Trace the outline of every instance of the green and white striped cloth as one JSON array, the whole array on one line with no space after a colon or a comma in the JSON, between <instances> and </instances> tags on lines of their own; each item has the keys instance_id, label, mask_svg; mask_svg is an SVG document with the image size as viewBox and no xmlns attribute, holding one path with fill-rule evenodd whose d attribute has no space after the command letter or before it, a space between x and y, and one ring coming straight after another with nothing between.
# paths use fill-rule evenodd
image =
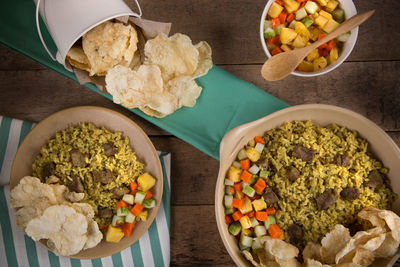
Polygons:
<instances>
[{"instance_id":1,"label":"green and white striped cloth","mask_svg":"<svg viewBox=\"0 0 400 267\"><path fill-rule=\"evenodd\" d=\"M156 218L146 233L136 242L130 247L120 252L108 257L91 260L80 260L57 256L24 234L22 230L18 228L15 222L15 215L13 211L9 206L10 194L8 186L11 166L18 147L24 138L34 125L33 123L0 116L0 266L29 266L33 267L40 266L64 267L91 266L95 267L106 266L169 266L170 258L170 162L171 158L169 153L161 152L159 154L160 160L163 168L164 184L162 201Z\"/></svg>"}]
</instances>

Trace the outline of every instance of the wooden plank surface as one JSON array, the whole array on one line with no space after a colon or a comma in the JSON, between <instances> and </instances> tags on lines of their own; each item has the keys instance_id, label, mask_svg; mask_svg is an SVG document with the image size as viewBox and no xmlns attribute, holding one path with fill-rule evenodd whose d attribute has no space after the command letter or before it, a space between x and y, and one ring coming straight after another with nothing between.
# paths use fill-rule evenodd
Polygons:
<instances>
[{"instance_id":1,"label":"wooden plank surface","mask_svg":"<svg viewBox=\"0 0 400 267\"><path fill-rule=\"evenodd\" d=\"M145 19L173 22L172 32L182 32L188 34L194 41L207 40L213 48L213 58L215 63L242 79L253 83L263 90L293 105L308 103L321 103L335 105L351 109L369 118L385 130L399 146L400 144L400 47L400 32L398 28L400 17L396 14L400 7L400 1L354 0L359 12L377 8L376 14L360 28L359 38L352 54L342 66L329 74L320 77L307 79L291 76L279 82L269 83L262 79L259 72L265 57L259 41L258 27L265 0L178 0L158 1L140 0ZM0 115L38 122L52 113L65 108L81 105L96 105L111 108L126 115L139 124L150 137L157 149L172 152L171 229L171 266L228 266L233 264L220 239L215 221L214 206L214 194L219 162L201 152L195 148L152 124L84 87L0 45ZM133 6L133 2L129 0L129 5Z\"/></svg>"}]
</instances>

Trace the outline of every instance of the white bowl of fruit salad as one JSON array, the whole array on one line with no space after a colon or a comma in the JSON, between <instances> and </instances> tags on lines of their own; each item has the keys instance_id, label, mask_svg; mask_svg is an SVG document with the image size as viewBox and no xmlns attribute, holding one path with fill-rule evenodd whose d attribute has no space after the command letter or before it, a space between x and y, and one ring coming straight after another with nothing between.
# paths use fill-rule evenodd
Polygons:
<instances>
[{"instance_id":1,"label":"white bowl of fruit salad","mask_svg":"<svg viewBox=\"0 0 400 267\"><path fill-rule=\"evenodd\" d=\"M260 28L260 37L263 48L266 54L269 58L276 54L298 48L302 48L315 41L321 38L332 31L341 23L345 20L357 14L357 10L352 0L268 0L261 17ZM296 69L292 74L297 76L308 77L312 77L324 74L337 68L350 54L355 45L358 33L358 27L351 31L342 35L312 51Z\"/></svg>"}]
</instances>

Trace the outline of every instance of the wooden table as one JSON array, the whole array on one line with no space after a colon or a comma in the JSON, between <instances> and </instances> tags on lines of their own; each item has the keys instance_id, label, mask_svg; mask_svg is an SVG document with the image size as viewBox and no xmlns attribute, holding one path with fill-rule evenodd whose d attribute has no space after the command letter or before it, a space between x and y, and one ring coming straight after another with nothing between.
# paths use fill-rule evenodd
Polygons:
<instances>
[{"instance_id":1,"label":"wooden table","mask_svg":"<svg viewBox=\"0 0 400 267\"><path fill-rule=\"evenodd\" d=\"M369 118L380 126L400 145L400 20L398 14L400 7L400 0L354 0L359 12L377 8L375 15L360 28L357 44L348 60L337 69L328 74L315 78L303 78L291 76L279 82L269 83L263 80L259 74L262 63L266 59L259 40L259 22L266 0L245 1L241 0L176 0L160 1L140 0L145 19L173 22L172 33L181 32L190 35L194 42L205 40L212 46L214 63L237 76L254 84L271 94L293 105L308 103L321 103L335 105L353 110ZM123 113L139 124L149 136L158 150L172 152L171 265L234 265L221 241L217 229L214 213L214 191L219 162L186 143L88 89L0 45L0 115L38 122L52 113L69 107L81 105L95 105L107 107Z\"/></svg>"}]
</instances>

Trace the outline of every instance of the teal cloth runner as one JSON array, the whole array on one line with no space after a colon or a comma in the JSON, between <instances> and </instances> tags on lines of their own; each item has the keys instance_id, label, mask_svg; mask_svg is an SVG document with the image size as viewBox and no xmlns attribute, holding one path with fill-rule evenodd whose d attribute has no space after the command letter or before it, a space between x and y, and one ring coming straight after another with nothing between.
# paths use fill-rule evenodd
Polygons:
<instances>
[{"instance_id":1,"label":"teal cloth runner","mask_svg":"<svg viewBox=\"0 0 400 267\"><path fill-rule=\"evenodd\" d=\"M9 266L54 267L69 266L73 267L84 266L89 266L98 267L105 266L124 267L133 266L137 267L144 266L169 266L170 260L170 164L171 158L169 153L159 152L159 156L163 171L163 179L164 184L162 202L156 217L146 233L136 242L131 246L124 250L108 257L91 260L82 260L72 259L65 257L58 257L24 234L22 230L18 228L15 222L15 215L13 210L9 207L10 191L8 186L10 174L11 165L18 147L24 138L33 126L33 123L0 116L0 266Z\"/></svg>"},{"instance_id":2,"label":"teal cloth runner","mask_svg":"<svg viewBox=\"0 0 400 267\"><path fill-rule=\"evenodd\" d=\"M198 84L204 88L194 108L182 108L166 118L160 119L147 116L138 109L129 109L134 113L146 119L152 123L178 137L216 159L219 159L219 145L222 138L230 129L247 122L260 118L280 109L288 107L286 103L272 96L253 85L237 78L214 65L207 75L197 79ZM68 71L60 64L51 59L43 48L37 33L34 17L35 6L33 0L15 0L11 1L3 1L0 6L0 42L6 46L15 50L51 69L77 82L74 74ZM42 27L43 36L51 51L55 52L56 48L43 22ZM94 84L88 83L86 87L112 100L110 95L101 93Z\"/></svg>"}]
</instances>

